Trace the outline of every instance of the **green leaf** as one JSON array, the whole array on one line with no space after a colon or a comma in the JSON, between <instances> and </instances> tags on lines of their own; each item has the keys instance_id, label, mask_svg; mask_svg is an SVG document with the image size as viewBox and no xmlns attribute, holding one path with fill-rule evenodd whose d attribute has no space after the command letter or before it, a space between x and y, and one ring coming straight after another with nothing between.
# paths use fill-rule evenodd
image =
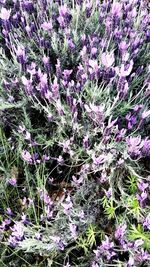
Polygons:
<instances>
[{"instance_id":1,"label":"green leaf","mask_svg":"<svg viewBox=\"0 0 150 267\"><path fill-rule=\"evenodd\" d=\"M23 107L25 102L20 102L15 104L5 103L0 103L0 110L10 109L15 108L19 108Z\"/></svg>"},{"instance_id":2,"label":"green leaf","mask_svg":"<svg viewBox=\"0 0 150 267\"><path fill-rule=\"evenodd\" d=\"M135 225L132 225L128 235L129 239L133 241L139 239L143 240L144 242L143 247L147 249L150 249L150 232L144 232L144 231L141 225L139 224L136 228Z\"/></svg>"}]
</instances>

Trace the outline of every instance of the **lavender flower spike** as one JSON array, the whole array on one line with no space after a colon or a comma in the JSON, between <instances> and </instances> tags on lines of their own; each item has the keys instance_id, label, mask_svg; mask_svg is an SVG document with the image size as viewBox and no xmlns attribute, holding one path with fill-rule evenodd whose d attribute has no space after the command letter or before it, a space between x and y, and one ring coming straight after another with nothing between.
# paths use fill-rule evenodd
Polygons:
<instances>
[{"instance_id":1,"label":"lavender flower spike","mask_svg":"<svg viewBox=\"0 0 150 267\"><path fill-rule=\"evenodd\" d=\"M23 150L21 155L23 160L29 163L32 163L32 157L30 153L26 150Z\"/></svg>"},{"instance_id":2,"label":"lavender flower spike","mask_svg":"<svg viewBox=\"0 0 150 267\"><path fill-rule=\"evenodd\" d=\"M103 65L107 68L111 67L113 64L115 60L114 55L114 53L112 52L110 53L103 53L101 59Z\"/></svg>"},{"instance_id":3,"label":"lavender flower spike","mask_svg":"<svg viewBox=\"0 0 150 267\"><path fill-rule=\"evenodd\" d=\"M2 7L0 14L0 18L4 21L8 21L10 17L11 11L12 10L7 10L7 9Z\"/></svg>"}]
</instances>

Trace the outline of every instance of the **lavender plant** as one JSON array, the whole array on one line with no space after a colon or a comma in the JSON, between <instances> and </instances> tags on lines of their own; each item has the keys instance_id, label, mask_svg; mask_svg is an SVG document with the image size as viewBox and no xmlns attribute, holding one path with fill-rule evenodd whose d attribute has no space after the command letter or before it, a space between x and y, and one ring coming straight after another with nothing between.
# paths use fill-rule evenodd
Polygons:
<instances>
[{"instance_id":1,"label":"lavender plant","mask_svg":"<svg viewBox=\"0 0 150 267\"><path fill-rule=\"evenodd\" d=\"M150 52L150 25L149 4L143 0L115 0L111 1L87 0L56 1L50 0L0 0L0 45L0 164L0 238L1 246L0 250L2 266L72 266L87 267L114 266L119 267L148 266L150 262L150 197L149 193L150 183L150 170L149 166L150 150L150 129L149 125L150 109L150 68L149 64Z\"/></svg>"}]
</instances>

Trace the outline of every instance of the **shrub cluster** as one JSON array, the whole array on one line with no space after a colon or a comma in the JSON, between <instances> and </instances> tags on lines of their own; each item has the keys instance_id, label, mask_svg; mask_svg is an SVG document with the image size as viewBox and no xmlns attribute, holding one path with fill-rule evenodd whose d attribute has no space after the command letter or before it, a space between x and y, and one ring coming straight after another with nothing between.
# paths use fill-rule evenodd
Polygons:
<instances>
[{"instance_id":1,"label":"shrub cluster","mask_svg":"<svg viewBox=\"0 0 150 267\"><path fill-rule=\"evenodd\" d=\"M107 266L126 267L133 267L148 266L150 262L150 135L150 25L149 3L143 0L122 0L118 1L82 0L0 0L0 162L0 265L5 266L24 266L103 267Z\"/></svg>"}]
</instances>

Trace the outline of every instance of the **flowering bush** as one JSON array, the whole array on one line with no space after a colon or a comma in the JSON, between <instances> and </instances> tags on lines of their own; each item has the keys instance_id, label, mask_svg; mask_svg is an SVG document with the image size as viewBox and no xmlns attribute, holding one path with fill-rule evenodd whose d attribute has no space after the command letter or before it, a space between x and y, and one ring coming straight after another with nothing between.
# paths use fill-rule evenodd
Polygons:
<instances>
[{"instance_id":1,"label":"flowering bush","mask_svg":"<svg viewBox=\"0 0 150 267\"><path fill-rule=\"evenodd\" d=\"M120 266L148 266L150 262L150 197L149 193L150 183L149 169L150 149L150 67L149 63L150 51L149 4L143 0L122 0L118 1L82 0L63 1L43 0L0 0L0 25L1 33L0 42L1 46L0 53L0 167L0 246L1 263L5 266L65 266L70 267L77 266L81 267Z\"/></svg>"}]
</instances>

